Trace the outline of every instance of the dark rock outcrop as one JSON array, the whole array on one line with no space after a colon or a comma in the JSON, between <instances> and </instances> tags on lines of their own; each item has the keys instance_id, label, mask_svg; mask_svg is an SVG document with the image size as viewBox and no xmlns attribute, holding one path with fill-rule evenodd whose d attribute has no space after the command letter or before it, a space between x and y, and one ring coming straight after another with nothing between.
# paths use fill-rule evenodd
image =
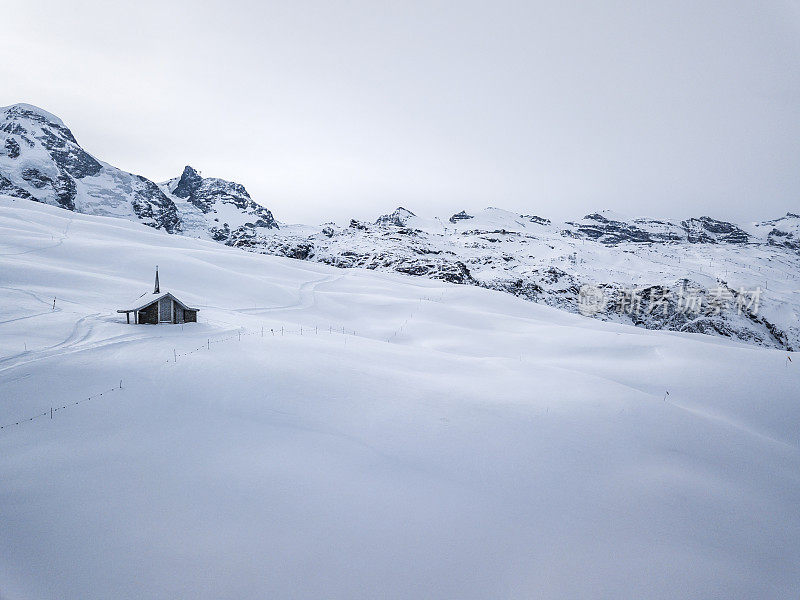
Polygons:
<instances>
[{"instance_id":1,"label":"dark rock outcrop","mask_svg":"<svg viewBox=\"0 0 800 600\"><path fill-rule=\"evenodd\" d=\"M375 225L383 226L406 227L408 218L416 216L414 213L402 207L398 207L395 211L387 215L382 215L375 221Z\"/></svg>"},{"instance_id":2,"label":"dark rock outcrop","mask_svg":"<svg viewBox=\"0 0 800 600\"><path fill-rule=\"evenodd\" d=\"M132 205L138 217L152 227L165 230L169 233L177 233L181 231L181 224L177 209L173 201L167 197L155 183L141 176L134 176L139 184L133 191Z\"/></svg>"},{"instance_id":3,"label":"dark rock outcrop","mask_svg":"<svg viewBox=\"0 0 800 600\"><path fill-rule=\"evenodd\" d=\"M653 240L648 232L633 225L620 221L609 219L598 213L594 213L584 217L584 221L577 225L577 231L581 236L598 241L605 244L618 244L623 242L644 243L652 242Z\"/></svg>"},{"instance_id":4,"label":"dark rock outcrop","mask_svg":"<svg viewBox=\"0 0 800 600\"><path fill-rule=\"evenodd\" d=\"M551 220L546 218L540 217L536 215L521 215L522 218L526 219L531 222L541 225L551 225Z\"/></svg>"},{"instance_id":5,"label":"dark rock outcrop","mask_svg":"<svg viewBox=\"0 0 800 600\"><path fill-rule=\"evenodd\" d=\"M246 221L240 224L223 222L220 226L213 226L209 228L212 239L231 245L244 247L255 243L258 229L278 229L279 225L269 210L253 201L243 185L217 178L204 178L193 168L187 165L179 178L167 184L175 196L185 199L206 215L216 215L225 205L232 206Z\"/></svg>"},{"instance_id":6,"label":"dark rock outcrop","mask_svg":"<svg viewBox=\"0 0 800 600\"><path fill-rule=\"evenodd\" d=\"M750 240L748 234L735 225L731 223L720 221L705 216L698 218L693 218L682 221L681 224L686 232L687 238L690 243L746 243Z\"/></svg>"},{"instance_id":7,"label":"dark rock outcrop","mask_svg":"<svg viewBox=\"0 0 800 600\"><path fill-rule=\"evenodd\" d=\"M452 215L449 219L450 222L455 224L457 222L474 218L474 216L468 214L463 210L459 212Z\"/></svg>"},{"instance_id":8,"label":"dark rock outcrop","mask_svg":"<svg viewBox=\"0 0 800 600\"><path fill-rule=\"evenodd\" d=\"M0 193L13 197L34 200L38 200L26 190L15 185L7 178L0 173Z\"/></svg>"},{"instance_id":9,"label":"dark rock outcrop","mask_svg":"<svg viewBox=\"0 0 800 600\"><path fill-rule=\"evenodd\" d=\"M13 159L19 157L20 153L20 147L18 141L10 137L5 140L4 146L6 153L8 157Z\"/></svg>"}]
</instances>

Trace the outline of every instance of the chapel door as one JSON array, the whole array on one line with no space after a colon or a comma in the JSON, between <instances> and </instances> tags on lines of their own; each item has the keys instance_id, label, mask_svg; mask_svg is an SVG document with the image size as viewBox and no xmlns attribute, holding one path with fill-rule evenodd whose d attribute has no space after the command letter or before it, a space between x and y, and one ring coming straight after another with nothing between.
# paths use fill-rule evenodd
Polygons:
<instances>
[{"instance_id":1,"label":"chapel door","mask_svg":"<svg viewBox=\"0 0 800 600\"><path fill-rule=\"evenodd\" d=\"M159 321L164 322L172 322L172 304L171 299L166 297L159 300Z\"/></svg>"}]
</instances>

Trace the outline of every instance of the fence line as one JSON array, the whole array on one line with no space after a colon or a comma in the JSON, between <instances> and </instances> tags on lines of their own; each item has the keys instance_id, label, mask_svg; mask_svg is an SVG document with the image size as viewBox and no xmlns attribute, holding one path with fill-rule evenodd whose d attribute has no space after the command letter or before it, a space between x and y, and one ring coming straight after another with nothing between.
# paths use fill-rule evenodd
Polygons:
<instances>
[{"instance_id":1,"label":"fence line","mask_svg":"<svg viewBox=\"0 0 800 600\"><path fill-rule=\"evenodd\" d=\"M226 342L233 340L241 341L243 336L275 337L296 334L303 336L305 331L309 332L313 331L314 335L320 335L319 325L309 329L305 329L301 326L297 329L287 329L282 325L279 331L276 327L268 328L261 326L261 330L249 331L244 326L236 330L236 334L217 339L207 338L207 343L179 354L175 348L173 348L172 358L165 361L165 363L175 363L179 357L184 357L205 350L210 350L212 344L216 344ZM340 330L330 325L328 334L337 334L357 336L356 330L347 330L344 326Z\"/></svg>"},{"instance_id":2,"label":"fence line","mask_svg":"<svg viewBox=\"0 0 800 600\"><path fill-rule=\"evenodd\" d=\"M444 295L444 291L442 291L438 298L434 299L433 297L421 297L417 300L420 306L417 310L413 310L409 316L386 340L389 343L403 332L408 324L414 317L422 306L423 301L426 301L439 303L443 301Z\"/></svg>"},{"instance_id":3,"label":"fence line","mask_svg":"<svg viewBox=\"0 0 800 600\"><path fill-rule=\"evenodd\" d=\"M122 386L123 382L121 379L119 385L113 388L107 389L103 391L74 402L63 404L61 406L51 407L46 411L33 416L21 419L15 422L10 422L4 425L0 426L0 430L8 429L14 427L48 416L49 415L51 420L58 411L96 399L106 394L124 389Z\"/></svg>"},{"instance_id":4,"label":"fence line","mask_svg":"<svg viewBox=\"0 0 800 600\"><path fill-rule=\"evenodd\" d=\"M73 402L64 403L59 406L51 407L43 412L1 425L0 430L6 430L39 419L45 418L49 415L52 420L56 412L99 398L112 392L124 389L122 380L120 380L119 385L102 391ZM230 335L222 338L214 339L208 338L206 344L182 353L177 353L174 347L172 359L168 359L165 363L172 363L177 362L177 358L187 356L203 350L211 350L211 345L235 340L241 341L242 336L250 336L259 335L264 338L267 332L266 328L262 326L260 331L248 331L244 328L240 328L235 335ZM287 329L282 326L280 330L280 335L293 334L303 335L303 326L298 329ZM334 328L331 324L328 334L340 333L338 328ZM276 337L276 328L272 326L269 330L270 337ZM342 327L341 331L342 335L350 335L349 331ZM315 335L319 335L319 327L315 326L313 330ZM356 336L356 331L352 329L352 335Z\"/></svg>"}]
</instances>

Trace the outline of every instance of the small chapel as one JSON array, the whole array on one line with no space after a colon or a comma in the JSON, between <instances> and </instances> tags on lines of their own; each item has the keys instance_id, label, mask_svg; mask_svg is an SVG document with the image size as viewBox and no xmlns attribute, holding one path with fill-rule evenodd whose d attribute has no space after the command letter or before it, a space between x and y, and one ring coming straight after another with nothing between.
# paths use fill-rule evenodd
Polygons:
<instances>
[{"instance_id":1,"label":"small chapel","mask_svg":"<svg viewBox=\"0 0 800 600\"><path fill-rule=\"evenodd\" d=\"M127 323L140 324L175 324L196 322L199 309L188 306L170 292L160 290L158 267L156 267L154 291L150 293L146 292L130 303L128 307L118 309L117 312L126 314Z\"/></svg>"}]
</instances>

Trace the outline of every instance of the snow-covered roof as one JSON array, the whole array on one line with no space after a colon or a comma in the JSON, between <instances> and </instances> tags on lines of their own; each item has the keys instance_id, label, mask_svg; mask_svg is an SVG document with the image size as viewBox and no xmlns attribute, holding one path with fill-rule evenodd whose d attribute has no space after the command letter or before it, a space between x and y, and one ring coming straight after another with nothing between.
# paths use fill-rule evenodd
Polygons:
<instances>
[{"instance_id":1,"label":"snow-covered roof","mask_svg":"<svg viewBox=\"0 0 800 600\"><path fill-rule=\"evenodd\" d=\"M199 309L188 306L179 300L170 291L162 291L158 293L145 293L128 303L126 307L117 310L118 313L130 312L140 310L165 297L170 297L185 309L197 311Z\"/></svg>"}]
</instances>

